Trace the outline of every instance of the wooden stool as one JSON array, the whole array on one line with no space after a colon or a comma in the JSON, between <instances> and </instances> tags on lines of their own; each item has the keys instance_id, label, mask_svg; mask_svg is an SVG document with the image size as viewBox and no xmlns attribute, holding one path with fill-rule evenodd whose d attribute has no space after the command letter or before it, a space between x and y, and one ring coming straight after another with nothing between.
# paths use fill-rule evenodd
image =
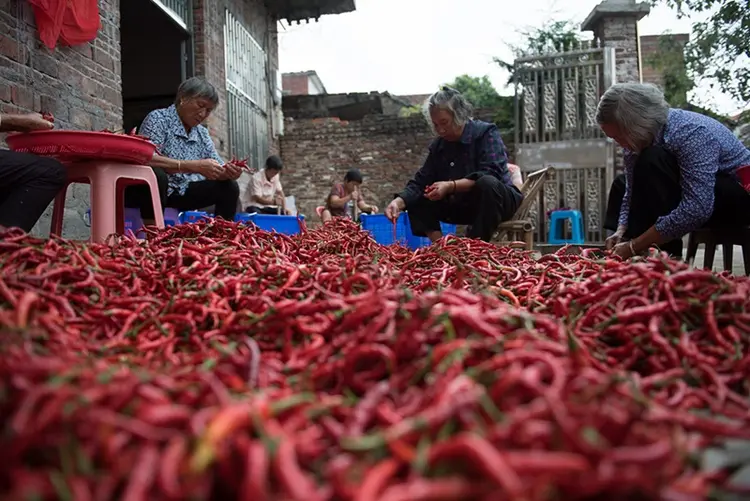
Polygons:
<instances>
[{"instance_id":1,"label":"wooden stool","mask_svg":"<svg viewBox=\"0 0 750 501\"><path fill-rule=\"evenodd\" d=\"M745 228L721 229L702 229L691 232L688 241L686 260L689 262L694 259L697 253L698 245L705 244L704 268L713 269L713 263L715 254L716 246L721 244L723 253L724 267L724 271L732 271L733 255L733 249L734 245L741 245L742 249L745 273L746 275L750 275L750 227Z\"/></svg>"}]
</instances>

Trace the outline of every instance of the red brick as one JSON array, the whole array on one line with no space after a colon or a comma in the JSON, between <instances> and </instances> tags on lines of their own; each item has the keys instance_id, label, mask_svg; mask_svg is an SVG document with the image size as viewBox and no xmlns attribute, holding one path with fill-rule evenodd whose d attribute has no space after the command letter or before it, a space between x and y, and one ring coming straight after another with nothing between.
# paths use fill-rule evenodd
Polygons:
<instances>
[{"instance_id":1,"label":"red brick","mask_svg":"<svg viewBox=\"0 0 750 501\"><path fill-rule=\"evenodd\" d=\"M16 105L22 108L30 110L34 109L34 99L33 92L29 89L23 87L17 86L13 86L10 93L11 95L11 102Z\"/></svg>"},{"instance_id":2,"label":"red brick","mask_svg":"<svg viewBox=\"0 0 750 501\"><path fill-rule=\"evenodd\" d=\"M40 54L35 54L31 60L31 66L36 70L57 79L59 73L59 64L57 60L46 54L42 53Z\"/></svg>"},{"instance_id":3,"label":"red brick","mask_svg":"<svg viewBox=\"0 0 750 501\"><path fill-rule=\"evenodd\" d=\"M20 43L6 35L0 35L0 55L4 56L21 63L25 62L27 51Z\"/></svg>"},{"instance_id":4,"label":"red brick","mask_svg":"<svg viewBox=\"0 0 750 501\"><path fill-rule=\"evenodd\" d=\"M5 83L0 83L0 101L10 102L11 98L10 85L9 85Z\"/></svg>"}]
</instances>

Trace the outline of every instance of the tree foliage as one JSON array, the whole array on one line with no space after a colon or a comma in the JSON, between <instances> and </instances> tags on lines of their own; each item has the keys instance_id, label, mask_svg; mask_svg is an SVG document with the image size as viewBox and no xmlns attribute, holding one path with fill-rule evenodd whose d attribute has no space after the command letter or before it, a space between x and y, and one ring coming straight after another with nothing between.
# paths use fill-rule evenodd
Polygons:
<instances>
[{"instance_id":1,"label":"tree foliage","mask_svg":"<svg viewBox=\"0 0 750 501\"><path fill-rule=\"evenodd\" d=\"M500 129L512 128L514 124L513 110L514 104L514 98L511 96L501 96L497 91L487 76L478 77L466 75L459 75L453 82L448 85L454 88L463 94L475 108L489 109L493 110L493 120Z\"/></svg>"},{"instance_id":2,"label":"tree foliage","mask_svg":"<svg viewBox=\"0 0 750 501\"><path fill-rule=\"evenodd\" d=\"M651 0L655 3L664 3L677 12L679 18L699 14L707 15L706 21L694 23L692 35L686 51L686 61L688 69L701 79L706 79L720 90L744 103L750 103L750 10L746 0Z\"/></svg>"},{"instance_id":3,"label":"tree foliage","mask_svg":"<svg viewBox=\"0 0 750 501\"><path fill-rule=\"evenodd\" d=\"M645 63L661 73L663 80L663 90L667 101L671 106L685 109L688 105L687 94L695 88L695 82L686 69L685 46L669 34L663 34L658 41L658 50L645 59Z\"/></svg>"},{"instance_id":4,"label":"tree foliage","mask_svg":"<svg viewBox=\"0 0 750 501\"><path fill-rule=\"evenodd\" d=\"M581 48L585 42L585 37L576 24L569 20L562 21L549 21L540 27L519 31L525 42L521 45L508 45L514 60L508 61L495 56L494 61L502 68L510 72L509 83L513 83L515 76L515 60L539 56L551 53L574 50Z\"/></svg>"}]
</instances>

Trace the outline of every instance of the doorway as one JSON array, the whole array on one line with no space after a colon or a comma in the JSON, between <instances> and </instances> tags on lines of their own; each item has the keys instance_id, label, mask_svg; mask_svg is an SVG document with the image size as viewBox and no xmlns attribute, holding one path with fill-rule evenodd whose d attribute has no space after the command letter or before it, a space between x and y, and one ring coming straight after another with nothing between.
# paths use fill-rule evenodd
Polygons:
<instances>
[{"instance_id":1,"label":"doorway","mask_svg":"<svg viewBox=\"0 0 750 501\"><path fill-rule=\"evenodd\" d=\"M167 107L173 103L178 87L183 80L193 74L192 61L192 40L189 29L189 20L183 21L181 17L159 0L129 0L120 2L121 26L120 30L121 46L123 117L123 125L125 132L139 126L148 113L155 109ZM182 12L189 13L190 0L170 0L168 4L177 3L184 4Z\"/></svg>"}]
</instances>

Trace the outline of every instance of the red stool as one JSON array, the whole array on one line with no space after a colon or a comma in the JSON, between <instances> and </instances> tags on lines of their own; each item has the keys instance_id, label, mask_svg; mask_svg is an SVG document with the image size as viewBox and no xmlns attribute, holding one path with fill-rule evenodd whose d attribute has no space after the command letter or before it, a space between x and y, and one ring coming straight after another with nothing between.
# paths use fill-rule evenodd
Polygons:
<instances>
[{"instance_id":1,"label":"red stool","mask_svg":"<svg viewBox=\"0 0 750 501\"><path fill-rule=\"evenodd\" d=\"M91 186L90 198L91 202L91 242L104 242L111 233L124 234L124 188L130 185L144 183L149 184L157 228L164 228L164 221L156 176L151 168L147 166L123 164L106 161L85 162L65 164L68 171L68 182L55 199L52 217L51 234L62 235L63 219L67 186L73 183L85 183Z\"/></svg>"}]
</instances>

